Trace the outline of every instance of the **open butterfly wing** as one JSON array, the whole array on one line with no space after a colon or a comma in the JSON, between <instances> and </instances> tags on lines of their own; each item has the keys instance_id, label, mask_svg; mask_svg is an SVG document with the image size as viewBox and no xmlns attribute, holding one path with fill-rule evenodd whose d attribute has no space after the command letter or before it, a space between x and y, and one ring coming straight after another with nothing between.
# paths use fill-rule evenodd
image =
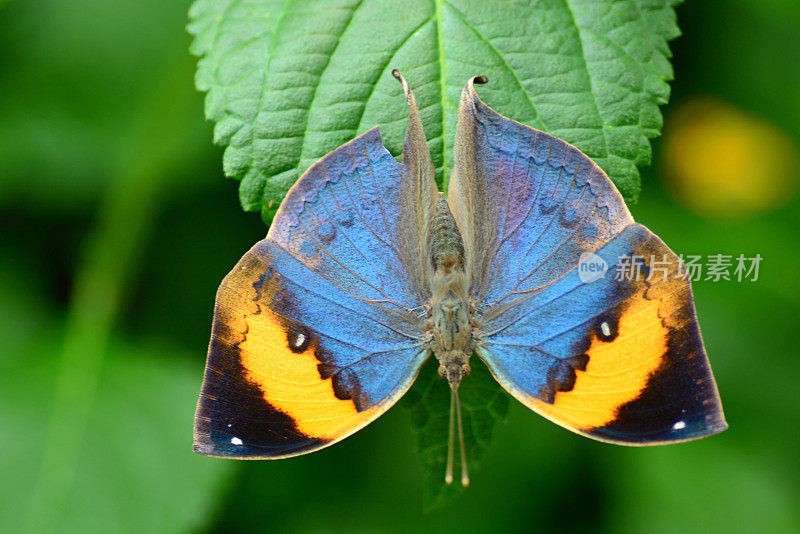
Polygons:
<instances>
[{"instance_id":1,"label":"open butterfly wing","mask_svg":"<svg viewBox=\"0 0 800 534\"><path fill-rule=\"evenodd\" d=\"M407 170L420 167L412 139L403 167L397 163L383 146L376 128L330 153L309 169L290 191L276 215L267 238L255 245L240 261L219 287L207 364L195 422L195 451L212 456L243 458L279 458L318 450L351 434L385 412L410 386L427 354L418 308L426 301L425 275L417 248L424 218L416 212L434 206L424 175Z\"/></svg>"},{"instance_id":2,"label":"open butterfly wing","mask_svg":"<svg viewBox=\"0 0 800 534\"><path fill-rule=\"evenodd\" d=\"M720 432L726 428L717 392L699 332L689 282L679 277L679 260L654 234L634 223L617 190L602 170L578 149L554 137L500 116L480 100L471 81L462 94L456 145L456 163L448 198L463 234L472 277L471 290L477 306L477 352L503 386L520 401L561 426L596 439L630 445L658 444L693 439ZM581 255L594 252L596 265L608 264L606 276L584 283L577 269ZM625 257L633 257L641 276L617 277L618 267Z\"/></svg>"}]
</instances>

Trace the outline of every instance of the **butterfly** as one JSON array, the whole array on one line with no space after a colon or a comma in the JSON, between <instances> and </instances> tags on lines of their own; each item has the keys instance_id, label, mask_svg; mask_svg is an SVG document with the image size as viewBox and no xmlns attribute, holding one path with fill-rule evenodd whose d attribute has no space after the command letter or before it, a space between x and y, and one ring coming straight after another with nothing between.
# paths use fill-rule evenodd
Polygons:
<instances>
[{"instance_id":1,"label":"butterfly","mask_svg":"<svg viewBox=\"0 0 800 534\"><path fill-rule=\"evenodd\" d=\"M481 101L474 87L487 78L471 78L461 94L452 173L447 196L439 191L415 96L397 70L392 72L402 85L411 115L400 164L384 148L377 126L331 152L309 168L284 197L265 239L248 251L223 281L218 290L207 363L195 420L194 451L209 456L245 459L277 459L313 452L344 439L379 417L408 390L426 359L435 357L452 393L446 482L453 481L454 427L458 427L462 484L468 485L458 387L470 374L470 357L480 357L502 387L526 406L564 428L596 440L625 445L655 445L691 440L719 433L727 427L698 326L691 289L678 257L654 234L634 220L611 180L589 157L565 141L501 116ZM614 276L625 265L638 276Z\"/></svg>"}]
</instances>

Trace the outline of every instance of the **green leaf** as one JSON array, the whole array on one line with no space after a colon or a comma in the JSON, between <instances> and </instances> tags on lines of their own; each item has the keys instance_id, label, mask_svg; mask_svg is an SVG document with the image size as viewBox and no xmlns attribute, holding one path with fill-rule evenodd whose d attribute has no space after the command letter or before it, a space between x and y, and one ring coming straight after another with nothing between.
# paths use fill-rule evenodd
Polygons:
<instances>
[{"instance_id":1,"label":"green leaf","mask_svg":"<svg viewBox=\"0 0 800 534\"><path fill-rule=\"evenodd\" d=\"M468 78L477 74L487 75L491 83L480 90L487 103L503 115L548 132L578 146L604 168L628 200L635 199L640 187L637 166L649 163L651 151L648 139L658 135L663 121L657 106L667 101L672 74L667 41L679 34L672 7L678 0L542 0L529 3L448 1L392 2L388 0L288 1L242 2L238 0L196 0L190 12L189 31L196 36L191 51L200 57L195 84L206 93L206 116L215 123L214 142L226 146L223 161L225 174L240 181L240 199L245 211L260 211L268 222L286 191L311 164L338 146L377 124L392 154L400 154L407 121L407 109L398 84L390 75L391 68L400 68L416 92L439 183L453 167L453 142L459 93Z\"/></svg>"},{"instance_id":2,"label":"green leaf","mask_svg":"<svg viewBox=\"0 0 800 534\"><path fill-rule=\"evenodd\" d=\"M121 167L147 167L152 159L162 158L166 151L181 146L183 160L199 167L197 153L212 155L207 146L208 126L196 112L201 97L193 89L191 81L195 63L186 53L186 37L181 31L186 9L184 3L155 0L86 0L78 10L69 0L46 0L39 2L9 2L3 5L4 24L0 37L0 80L14 80L0 94L0 178L0 204L19 206L34 206L43 213L89 213ZM140 144L136 138L147 121L155 122L156 133ZM150 108L160 98L166 101L160 110ZM193 171L193 181L206 175ZM58 80L52 86L45 80Z\"/></svg>"},{"instance_id":3,"label":"green leaf","mask_svg":"<svg viewBox=\"0 0 800 534\"><path fill-rule=\"evenodd\" d=\"M27 519L29 531L42 533L50 522L57 522L54 531L67 533L148 532L194 532L206 523L215 511L214 503L227 488L234 465L201 457L191 452L192 421L198 387L198 367L188 358L176 358L176 350L155 346L128 347L115 344L110 350L87 424L76 467L79 475L64 502L39 511L43 515L25 517L31 506L40 464L42 446L46 439L42 422L49 416L47 401L51 398L57 370L59 346L48 339L44 342L27 343L26 349L0 361L0 374L12 378L0 390L0 445L4 453L0 459L0 472L7 483L0 486L0 496L4 509L15 513L0 514L0 532L19 532ZM47 337L47 329L37 335Z\"/></svg>"},{"instance_id":4,"label":"green leaf","mask_svg":"<svg viewBox=\"0 0 800 534\"><path fill-rule=\"evenodd\" d=\"M386 0L365 0L257 2L197 0L190 11L189 31L195 36L191 51L199 57L195 85L206 93L206 117L214 122L214 142L224 146L224 174L240 181L239 198L246 211L259 211L268 223L287 190L312 163L365 130L379 124L386 147L396 156L401 153L409 113L399 85L389 74L394 67L401 70L415 91L440 185L444 185L453 165L453 144L459 95L467 79L478 74L488 75L490 83L479 90L485 101L503 115L548 132L578 146L604 168L628 200L636 199L640 186L637 166L650 163L650 139L659 133L663 122L657 106L667 102L672 74L667 41L678 35L673 6L678 0L541 0L526 4L495 1L475 3L463 0L397 3ZM410 396L426 472L426 501L430 507L449 501L458 489L442 489L449 403L447 385L426 368ZM461 387L468 422L467 439L471 460L476 460L488 442L495 421L502 419L508 399L481 365Z\"/></svg>"},{"instance_id":5,"label":"green leaf","mask_svg":"<svg viewBox=\"0 0 800 534\"><path fill-rule=\"evenodd\" d=\"M214 504L227 487L234 465L201 457L191 451L192 422L202 362L174 346L139 342L132 346L111 340L95 391L90 392L92 404L85 421L70 413L68 425L82 430L75 467L77 474L64 499L50 499L42 509L36 506L37 487L41 485L41 466L45 450L70 448L70 436L61 436L48 443L47 426L63 348L61 340L67 325L42 303L48 302L46 289L27 264L17 262L0 264L0 337L4 344L0 356L0 438L0 477L5 483L0 485L0 532L46 532L49 525L58 533L189 532L201 528L215 511Z\"/></svg>"},{"instance_id":6,"label":"green leaf","mask_svg":"<svg viewBox=\"0 0 800 534\"><path fill-rule=\"evenodd\" d=\"M406 395L404 403L411 413L412 422L417 434L418 448L422 457L424 481L423 502L426 510L442 507L450 502L464 490L459 482L460 468L458 446L455 442L455 481L449 486L444 484L448 443L450 392L449 385L437 375L437 361L431 360L422 370L413 387ZM506 421L509 397L498 385L486 366L477 358L471 358L472 373L459 386L468 467L471 474L476 472L480 464L480 459L490 444L495 423Z\"/></svg>"},{"instance_id":7,"label":"green leaf","mask_svg":"<svg viewBox=\"0 0 800 534\"><path fill-rule=\"evenodd\" d=\"M9 514L0 518L0 531L53 532L191 530L198 528L219 488L220 477L232 467L206 465L191 459L191 420L202 368L168 361L164 350L152 361L144 351L123 351L109 345L128 296L162 206L196 164L198 134L206 128L195 116L190 78L193 66L179 32L184 11L177 4L154 1L86 2L79 11L70 2L10 3L9 33L0 36L0 48L11 51L0 75L17 81L14 91L0 98L0 107L9 125L0 132L0 172L3 176L0 198L12 206L29 199L44 213L85 206L97 207L96 224L83 243L67 240L77 259L62 273L69 276L69 304L64 307L64 320L50 324L19 350L3 348L0 375L9 380L1 386L0 477L9 483L0 498ZM16 226L41 234L41 218L23 219ZM41 261L58 263L58 245L47 244ZM84 218L79 218L81 230L50 232L56 243L68 235L86 232ZM57 80L58 91L45 89L42 80ZM43 294L34 300L51 301L53 294ZM22 284L30 298L34 284ZM128 366L117 359L126 357L133 362Z\"/></svg>"}]
</instances>

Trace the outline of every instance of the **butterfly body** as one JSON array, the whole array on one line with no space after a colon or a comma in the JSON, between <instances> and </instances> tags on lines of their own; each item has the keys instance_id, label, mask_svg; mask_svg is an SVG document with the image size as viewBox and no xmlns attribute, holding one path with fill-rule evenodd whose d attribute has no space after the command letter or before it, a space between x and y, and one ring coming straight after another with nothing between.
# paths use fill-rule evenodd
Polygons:
<instances>
[{"instance_id":1,"label":"butterfly body","mask_svg":"<svg viewBox=\"0 0 800 534\"><path fill-rule=\"evenodd\" d=\"M431 300L428 307L431 315L432 337L431 348L440 364L439 374L453 384L457 384L470 373L469 358L473 351L471 307L468 292L469 283L465 267L463 242L454 218L444 197L441 193L436 204L436 212L432 228L430 259L432 272L431 279Z\"/></svg>"},{"instance_id":2,"label":"butterfly body","mask_svg":"<svg viewBox=\"0 0 800 534\"><path fill-rule=\"evenodd\" d=\"M425 360L434 355L456 398L459 383L468 375L473 354L483 360L502 387L528 407L569 430L594 439L626 445L648 445L679 442L715 434L727 428L700 334L689 281L680 278L680 260L656 235L634 221L611 180L585 154L561 140L503 117L481 102L473 86L486 80L470 79L462 94L455 148L455 166L446 197L439 192L414 95L400 75L411 115L401 165L385 150L376 127L320 159L299 179L284 199L266 238L248 251L219 287L205 376L195 423L195 451L205 455L236 458L281 458L314 451L347 437L385 412L408 390ZM588 253L610 273L587 281L581 275L579 263ZM638 277L618 280L613 274L626 257L635 259Z\"/></svg>"}]
</instances>

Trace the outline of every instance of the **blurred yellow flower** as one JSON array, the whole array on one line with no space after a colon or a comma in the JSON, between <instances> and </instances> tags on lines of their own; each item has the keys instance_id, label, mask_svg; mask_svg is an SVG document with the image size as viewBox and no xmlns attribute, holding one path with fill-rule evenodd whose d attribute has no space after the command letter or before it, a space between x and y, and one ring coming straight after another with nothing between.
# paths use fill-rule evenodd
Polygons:
<instances>
[{"instance_id":1,"label":"blurred yellow flower","mask_svg":"<svg viewBox=\"0 0 800 534\"><path fill-rule=\"evenodd\" d=\"M797 147L783 131L763 119L745 112L727 103L708 97L696 97L678 106L668 115L664 133L662 165L662 176L667 188L678 200L697 212L705 215L732 218L744 217L780 206L788 201L797 188L800 167Z\"/></svg>"}]
</instances>

